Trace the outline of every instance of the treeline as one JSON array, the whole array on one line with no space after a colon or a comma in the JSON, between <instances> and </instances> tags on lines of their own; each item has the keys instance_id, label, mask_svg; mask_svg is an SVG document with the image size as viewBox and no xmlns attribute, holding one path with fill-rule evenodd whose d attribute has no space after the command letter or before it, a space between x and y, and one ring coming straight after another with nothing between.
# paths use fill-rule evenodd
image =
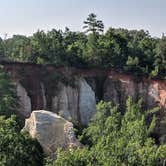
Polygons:
<instances>
[{"instance_id":1,"label":"treeline","mask_svg":"<svg viewBox=\"0 0 166 166\"><path fill-rule=\"evenodd\" d=\"M5 59L9 59L14 61L25 62L30 62L38 64L54 64L58 66L70 66L84 68L92 67L109 68L113 68L122 71L127 72L131 72L137 75L143 75L153 77L159 77L164 78L166 74L166 38L163 34L162 38L155 38L151 37L148 31L140 30L139 31L135 30L119 29L109 28L104 34L104 25L101 20L97 20L95 14L90 14L84 23L85 32L74 32L66 28L65 31L53 29L47 32L40 30L33 34L33 36L28 37L20 35L15 35L11 38L4 40L0 39L0 55L5 56Z\"/></svg>"}]
</instances>

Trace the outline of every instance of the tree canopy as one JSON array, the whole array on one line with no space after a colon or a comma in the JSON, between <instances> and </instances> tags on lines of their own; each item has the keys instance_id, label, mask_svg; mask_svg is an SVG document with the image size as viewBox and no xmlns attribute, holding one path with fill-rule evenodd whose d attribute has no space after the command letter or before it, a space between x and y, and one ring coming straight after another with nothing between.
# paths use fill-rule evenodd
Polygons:
<instances>
[{"instance_id":1,"label":"tree canopy","mask_svg":"<svg viewBox=\"0 0 166 166\"><path fill-rule=\"evenodd\" d=\"M88 32L92 32L94 34L101 32L105 31L104 30L104 25L102 21L101 20L97 20L96 17L98 16L93 13L92 13L90 14L89 14L87 19L85 20L87 21L84 21L85 26L84 24L83 28L88 30L85 31Z\"/></svg>"},{"instance_id":2,"label":"tree canopy","mask_svg":"<svg viewBox=\"0 0 166 166\"><path fill-rule=\"evenodd\" d=\"M107 69L111 68L125 72L130 72L136 75L142 75L150 77L154 77L165 78L166 72L165 66L166 59L165 50L166 40L164 34L162 38L155 38L151 36L148 31L140 30L129 30L120 28L116 29L111 27L104 33L104 25L102 21L97 19L97 17L94 13L90 13L84 23L84 28L88 33L80 32L76 32L70 31L70 29L66 27L65 31L53 29L47 32L39 30L30 37L19 35L15 35L11 38L5 39L4 40L0 39L0 53L3 58L5 54L7 59L14 61L25 62L30 62L38 64L53 64L57 66L69 66L83 68L95 67Z\"/></svg>"},{"instance_id":3,"label":"tree canopy","mask_svg":"<svg viewBox=\"0 0 166 166\"><path fill-rule=\"evenodd\" d=\"M20 129L16 121L16 117L14 116L9 117L11 118L6 119L5 117L1 116L0 117L0 165L3 166L29 166L40 166L43 164L43 160L42 149L37 141L30 138L28 134L24 133L20 133Z\"/></svg>"},{"instance_id":4,"label":"tree canopy","mask_svg":"<svg viewBox=\"0 0 166 166\"><path fill-rule=\"evenodd\" d=\"M132 102L131 98L128 98L126 105L126 111L124 115L119 112L117 107L112 106L111 102L105 102L101 101L97 106L98 111L87 129L85 129L80 137L80 139L85 146L81 149L74 150L68 151L59 150L57 154L57 159L51 162L48 162L47 166L111 166L133 166L137 165L142 166L150 166L163 165L166 155L166 145L159 145L155 144L155 140L149 136L155 127L156 119L154 115L149 125L146 121L148 115L155 111L142 111L140 100L137 104Z\"/></svg>"},{"instance_id":5,"label":"tree canopy","mask_svg":"<svg viewBox=\"0 0 166 166\"><path fill-rule=\"evenodd\" d=\"M18 98L16 94L16 89L14 84L10 79L9 75L3 72L1 68L0 71L0 115L5 115L7 117L11 117L9 116L13 114L17 112L16 111L19 105L18 102Z\"/></svg>"}]
</instances>

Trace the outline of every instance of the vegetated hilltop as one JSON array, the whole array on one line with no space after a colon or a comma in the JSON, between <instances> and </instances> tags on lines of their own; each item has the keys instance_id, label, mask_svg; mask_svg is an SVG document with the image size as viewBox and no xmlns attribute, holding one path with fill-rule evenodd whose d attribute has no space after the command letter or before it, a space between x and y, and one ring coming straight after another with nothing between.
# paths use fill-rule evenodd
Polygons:
<instances>
[{"instance_id":1,"label":"vegetated hilltop","mask_svg":"<svg viewBox=\"0 0 166 166\"><path fill-rule=\"evenodd\" d=\"M57 66L69 66L85 68L93 67L106 68L114 68L123 71L127 72L131 72L136 75L144 75L152 77L157 77L164 78L166 74L166 38L163 34L162 38L155 38L151 37L148 31L140 30L136 30L118 29L110 28L104 33L104 25L101 20L97 20L96 15L92 13L88 17L84 23L83 28L87 30L84 32L73 32L66 28L65 31L53 29L50 31L46 32L39 30L32 36L28 37L20 35L15 35L11 38L5 39L4 40L0 39L0 55L3 55L1 59L8 59L12 61L29 62L39 64L53 64Z\"/></svg>"}]
</instances>

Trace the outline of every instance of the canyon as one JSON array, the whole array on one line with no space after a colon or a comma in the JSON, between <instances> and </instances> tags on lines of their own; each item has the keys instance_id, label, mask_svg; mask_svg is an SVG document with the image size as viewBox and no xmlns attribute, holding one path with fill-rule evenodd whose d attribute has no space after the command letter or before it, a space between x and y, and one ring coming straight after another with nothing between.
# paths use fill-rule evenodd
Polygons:
<instances>
[{"instance_id":1,"label":"canyon","mask_svg":"<svg viewBox=\"0 0 166 166\"><path fill-rule=\"evenodd\" d=\"M157 115L159 123L156 130L158 135L164 135L164 140L166 133L166 126L164 122L164 118L166 113L166 80L158 79L153 79L142 77L134 77L132 73L130 74L122 73L121 71L98 69L78 69L70 67L56 67L52 65L39 65L27 63L3 63L3 70L10 74L12 80L15 82L17 94L20 99L20 107L17 113L23 118L29 118L33 110L48 110L55 113L72 122L87 126L90 120L96 112L96 104L101 100L108 101L112 101L113 104L118 104L122 111L125 105L126 100L130 95L134 101L136 101L141 98L142 98L144 110L156 107L156 106L160 107L160 111Z\"/></svg>"}]
</instances>

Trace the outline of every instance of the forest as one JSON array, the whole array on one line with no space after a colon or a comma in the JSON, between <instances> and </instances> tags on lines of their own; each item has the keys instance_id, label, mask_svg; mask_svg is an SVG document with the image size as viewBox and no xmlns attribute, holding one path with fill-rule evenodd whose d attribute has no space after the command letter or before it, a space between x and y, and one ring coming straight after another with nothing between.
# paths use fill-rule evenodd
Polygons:
<instances>
[{"instance_id":1,"label":"forest","mask_svg":"<svg viewBox=\"0 0 166 166\"><path fill-rule=\"evenodd\" d=\"M1 71L0 74L0 92L1 90L0 99L0 165L3 166L72 166L137 166L162 166L165 164L166 150L166 144L163 143L159 144L152 134L156 126L158 108L151 109L146 111L142 109L142 101L140 100L135 104L129 96L126 102L126 107L122 113L118 106L114 106L111 102L100 101L97 105L97 113L92 119L88 127L82 128L81 126L75 125L75 132L82 145L80 148L68 150L60 149L57 151L56 160L45 156L41 147L37 140L31 138L27 132L22 132L23 122L16 116L15 112L18 108L18 99L16 96L14 85L8 76L8 75Z\"/></svg>"},{"instance_id":2,"label":"forest","mask_svg":"<svg viewBox=\"0 0 166 166\"><path fill-rule=\"evenodd\" d=\"M55 159L45 156L41 147L37 140L31 138L26 132L22 132L23 122L18 118L16 113L19 106L19 100L16 94L16 89L15 85L11 80L8 74L1 69L0 72L0 166L164 166L166 163L166 144L158 142L153 136L153 132L156 126L157 120L157 114L160 108L155 108L148 110L143 110L141 98L136 104L130 97L126 100L126 106L122 112L118 105L114 105L110 102L101 101L97 103L97 112L90 122L89 126L84 127L75 125L75 132L78 139L81 143L82 147L70 150L58 149ZM39 30L30 37L19 35L15 35L11 38L0 39L0 55L1 61L14 62L21 62L39 64L51 64L58 66L81 68L93 68L114 69L121 72L130 73L136 76L145 76L151 78L156 78L165 79L166 75L166 36L163 34L161 38L157 38L151 37L148 31L140 30L133 30L109 28L105 33L104 29L104 25L102 21L97 19L96 15L92 13L86 19L83 26L84 32L74 32L66 28L65 31L53 29L47 32Z\"/></svg>"},{"instance_id":3,"label":"forest","mask_svg":"<svg viewBox=\"0 0 166 166\"><path fill-rule=\"evenodd\" d=\"M129 30L121 28L117 29L111 27L106 31L104 31L104 23L100 20L98 20L95 14L91 13L84 22L83 27L83 32L75 32L71 31L66 26L65 31L53 29L47 32L39 30L31 36L27 37L22 35L15 35L11 38L4 37L4 39L0 39L0 50L1 60L4 60L20 62L28 62L38 64L53 64L56 66L70 66L78 68L95 68L93 67L108 69L114 69L120 71L129 73L131 72L137 75L142 75L150 77L164 78L166 74L166 38L163 33L161 38L151 37L148 31L140 30Z\"/></svg>"}]
</instances>

